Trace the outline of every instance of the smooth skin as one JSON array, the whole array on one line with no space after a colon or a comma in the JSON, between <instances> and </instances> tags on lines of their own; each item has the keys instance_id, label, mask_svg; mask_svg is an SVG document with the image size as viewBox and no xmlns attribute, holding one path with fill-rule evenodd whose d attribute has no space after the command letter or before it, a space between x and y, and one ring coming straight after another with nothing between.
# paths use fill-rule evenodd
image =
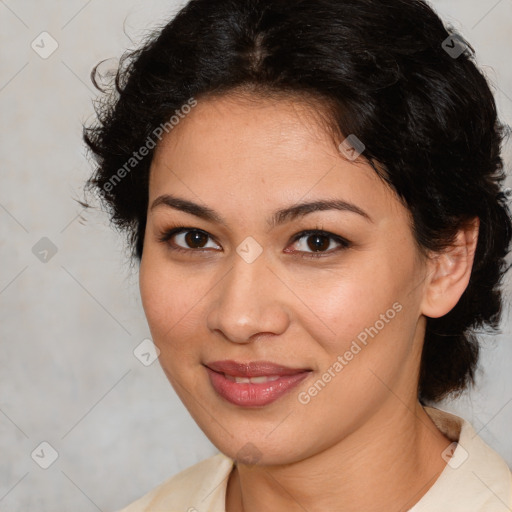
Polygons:
<instances>
[{"instance_id":1,"label":"smooth skin","mask_svg":"<svg viewBox=\"0 0 512 512\"><path fill-rule=\"evenodd\" d=\"M427 317L442 317L455 306L469 282L478 232L478 219L459 233L453 248L425 258L414 243L409 212L363 158L352 161L342 155L310 103L291 98L271 98L231 93L222 97L198 99L198 105L159 143L151 165L147 222L140 272L140 295L153 339L160 350L160 363L177 394L201 429L219 450L238 461L227 483L226 512L297 511L407 511L428 491L447 464L441 455L451 442L435 426L417 400L417 380ZM266 360L293 367L313 370L305 381L270 405L250 408L239 407L218 396L211 386L204 363L227 359L242 361ZM366 328L372 326L396 301L403 307L307 405L298 400L299 393L308 390ZM372 219L351 211L330 210L316 211L274 226L267 222L275 211L301 202L341 199L361 208ZM214 210L223 221L209 220L164 204L151 208L155 200L166 193ZM235 250L250 236L264 251L250 264ZM160 236L175 225L190 229L163 242ZM321 239L308 235L293 241L303 230L324 230ZM249 451L257 459L253 465L241 456ZM331 237L332 233L350 242L347 247Z\"/></svg>"}]
</instances>

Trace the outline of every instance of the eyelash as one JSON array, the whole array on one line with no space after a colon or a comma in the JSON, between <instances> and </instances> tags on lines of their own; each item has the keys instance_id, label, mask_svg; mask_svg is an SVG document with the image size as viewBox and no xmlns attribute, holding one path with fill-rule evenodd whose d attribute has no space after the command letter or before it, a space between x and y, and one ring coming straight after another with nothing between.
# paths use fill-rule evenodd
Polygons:
<instances>
[{"instance_id":1,"label":"eyelash","mask_svg":"<svg viewBox=\"0 0 512 512\"><path fill-rule=\"evenodd\" d=\"M293 244L302 238L314 235L320 235L331 239L340 244L340 246L336 249L327 251L311 252L297 251L300 256L304 258L321 258L352 246L351 242L335 234L325 231L318 226L314 229L302 231L293 237L291 243ZM186 249L182 247L170 244L170 239L174 236L189 231L203 233L211 239L211 236L206 232L200 229L183 226L180 225L171 227L162 232L158 237L158 241L167 245L171 250L184 253L195 252L200 252L202 249Z\"/></svg>"}]
</instances>

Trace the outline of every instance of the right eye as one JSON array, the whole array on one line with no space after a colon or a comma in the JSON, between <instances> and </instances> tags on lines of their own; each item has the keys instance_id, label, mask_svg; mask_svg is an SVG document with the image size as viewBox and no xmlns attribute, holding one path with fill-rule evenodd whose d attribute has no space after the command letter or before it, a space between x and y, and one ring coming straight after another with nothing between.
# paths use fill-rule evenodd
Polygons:
<instances>
[{"instance_id":1,"label":"right eye","mask_svg":"<svg viewBox=\"0 0 512 512\"><path fill-rule=\"evenodd\" d=\"M204 231L199 229L182 226L175 226L175 227L164 230L158 237L159 242L166 244L170 250L181 252L198 252L205 246L210 235ZM172 241L173 237L176 241Z\"/></svg>"}]
</instances>

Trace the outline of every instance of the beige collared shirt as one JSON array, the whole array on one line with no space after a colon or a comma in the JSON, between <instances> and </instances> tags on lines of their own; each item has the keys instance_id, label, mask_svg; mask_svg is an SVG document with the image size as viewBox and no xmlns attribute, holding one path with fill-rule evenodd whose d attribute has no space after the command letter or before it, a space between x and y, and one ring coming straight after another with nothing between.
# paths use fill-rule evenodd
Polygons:
<instances>
[{"instance_id":1,"label":"beige collared shirt","mask_svg":"<svg viewBox=\"0 0 512 512\"><path fill-rule=\"evenodd\" d=\"M512 512L512 474L505 461L478 436L471 425L463 419L438 409L426 407L426 411L443 434L454 442L454 451L446 454L447 464L440 476L426 494L408 512ZM228 478L233 467L233 460L219 453L183 470L119 512L225 512L225 503Z\"/></svg>"}]
</instances>

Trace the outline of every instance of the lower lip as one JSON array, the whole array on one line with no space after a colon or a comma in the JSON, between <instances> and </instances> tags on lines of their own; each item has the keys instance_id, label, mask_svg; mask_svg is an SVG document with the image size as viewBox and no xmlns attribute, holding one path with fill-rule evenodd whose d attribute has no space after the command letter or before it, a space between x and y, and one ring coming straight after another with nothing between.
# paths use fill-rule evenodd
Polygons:
<instances>
[{"instance_id":1,"label":"lower lip","mask_svg":"<svg viewBox=\"0 0 512 512\"><path fill-rule=\"evenodd\" d=\"M262 383L239 383L229 380L221 373L215 372L206 366L212 386L219 395L228 401L236 405L247 407L263 406L272 403L301 382L310 374L310 371L303 372L291 375L282 376L275 380Z\"/></svg>"}]
</instances>

